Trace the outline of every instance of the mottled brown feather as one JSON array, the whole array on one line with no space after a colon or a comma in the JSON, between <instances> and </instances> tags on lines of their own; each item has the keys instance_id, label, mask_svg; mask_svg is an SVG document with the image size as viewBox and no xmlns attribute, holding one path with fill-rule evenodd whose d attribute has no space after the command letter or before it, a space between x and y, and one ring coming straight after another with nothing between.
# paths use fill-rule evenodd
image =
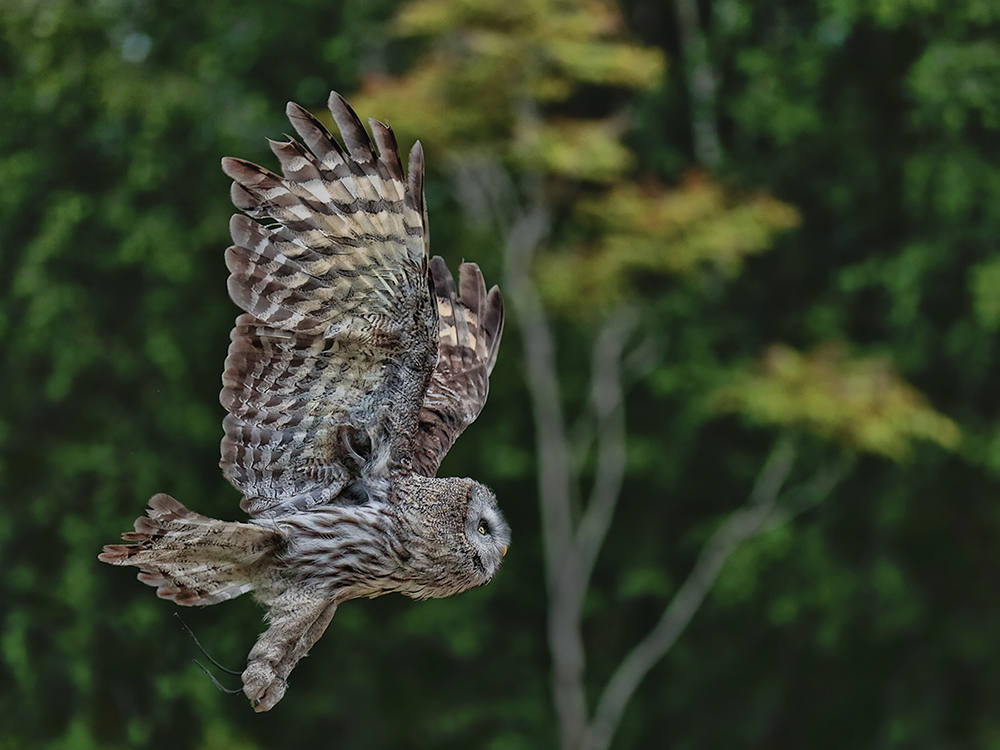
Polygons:
<instances>
[{"instance_id":1,"label":"mottled brown feather","mask_svg":"<svg viewBox=\"0 0 1000 750\"><path fill-rule=\"evenodd\" d=\"M417 414L437 355L436 314L427 291L424 200L410 192L413 185L422 188L421 159L411 161L409 182L405 181L394 137L387 126L374 127L378 155L356 115L338 95L331 95L330 108L346 144L346 152L312 116L294 104L287 107L290 120L308 148L294 141L271 144L282 166L282 176L241 159L223 159L223 169L233 180L233 202L247 213L230 222L234 244L226 253L230 297L248 314L238 317L224 373L220 400L227 411L221 463L225 475L245 496L242 506L252 515L275 515L335 500L348 483L359 479L377 494L395 465L401 465L417 428ZM343 434L363 433L369 461L359 465L353 445L344 445Z\"/></svg>"},{"instance_id":2,"label":"mottled brown feather","mask_svg":"<svg viewBox=\"0 0 1000 750\"><path fill-rule=\"evenodd\" d=\"M150 498L147 514L136 519L133 532L122 533L122 539L133 543L126 545L106 545L98 559L109 564L139 567L138 580L157 588L157 595L185 606L206 606L230 599L252 590L256 564L277 549L281 535L263 528L243 523L218 521L189 510L176 499L161 493Z\"/></svg>"},{"instance_id":3,"label":"mottled brown feather","mask_svg":"<svg viewBox=\"0 0 1000 750\"><path fill-rule=\"evenodd\" d=\"M476 263L463 263L459 269L458 293L453 278L441 257L434 256L430 263L433 291L438 312L439 344L438 361L423 401L419 417L419 427L412 451L414 470L425 476L435 476L443 458L464 429L475 420L485 404L488 394L489 377L495 363L503 326L503 304L499 290L495 287L487 293L482 275Z\"/></svg>"}]
</instances>

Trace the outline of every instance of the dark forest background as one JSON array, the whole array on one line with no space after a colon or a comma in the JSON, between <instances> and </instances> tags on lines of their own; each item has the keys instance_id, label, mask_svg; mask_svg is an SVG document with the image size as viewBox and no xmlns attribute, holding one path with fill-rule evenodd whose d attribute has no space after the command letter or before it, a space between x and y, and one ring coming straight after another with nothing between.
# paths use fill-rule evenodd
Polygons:
<instances>
[{"instance_id":1,"label":"dark forest background","mask_svg":"<svg viewBox=\"0 0 1000 750\"><path fill-rule=\"evenodd\" d=\"M539 500L539 401L532 399L525 306L512 310L486 410L445 461L442 474L476 477L494 488L513 529L513 546L492 585L450 600L415 603L398 596L344 604L274 712L255 716L243 697L221 694L191 661L199 655L166 601L95 556L162 490L208 516L238 519L238 497L218 471L220 371L236 309L225 293L229 185L218 160L233 154L276 168L265 141L291 130L282 113L289 98L317 112L336 88L366 116L391 120L405 150L420 136L428 152L427 194L434 253L479 262L490 284L512 278L501 227L474 215L460 186L471 154L490 158L524 202L542 201L550 219L531 271L556 348L568 439L589 434L573 463L577 515L599 474L601 421L586 417L594 331L627 309L620 363L626 457L613 520L581 608L588 713L624 655L657 622L713 533L744 501L769 458L793 444L789 487L833 471L829 489L740 541L683 633L640 683L614 734L612 748L1000 748L1000 356L1000 5L990 0L625 0L621 2L308 0L195 3L172 0L5 0L0 6L0 659L0 748L480 748L570 747L551 694L545 530ZM182 614L216 659L238 668L263 625L250 597Z\"/></svg>"}]
</instances>

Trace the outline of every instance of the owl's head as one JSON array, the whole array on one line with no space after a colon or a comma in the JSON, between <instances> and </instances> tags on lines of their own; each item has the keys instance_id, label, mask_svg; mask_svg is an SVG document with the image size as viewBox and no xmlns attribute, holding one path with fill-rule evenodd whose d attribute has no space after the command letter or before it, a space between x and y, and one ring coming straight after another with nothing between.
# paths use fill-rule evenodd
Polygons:
<instances>
[{"instance_id":1,"label":"owl's head","mask_svg":"<svg viewBox=\"0 0 1000 750\"><path fill-rule=\"evenodd\" d=\"M415 598L436 598L450 596L488 583L498 571L510 541L510 530L498 507L495 495L485 486L473 480L464 478L429 478L412 475L398 484L397 501L403 513L400 519L405 524L408 547L407 568L413 584L405 592Z\"/></svg>"}]
</instances>

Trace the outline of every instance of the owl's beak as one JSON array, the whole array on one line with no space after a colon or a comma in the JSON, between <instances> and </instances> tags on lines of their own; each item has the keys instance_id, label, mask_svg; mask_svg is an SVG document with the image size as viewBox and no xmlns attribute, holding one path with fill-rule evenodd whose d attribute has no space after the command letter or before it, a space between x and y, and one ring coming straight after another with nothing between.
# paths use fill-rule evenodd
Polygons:
<instances>
[{"instance_id":1,"label":"owl's beak","mask_svg":"<svg viewBox=\"0 0 1000 750\"><path fill-rule=\"evenodd\" d=\"M505 545L502 551L502 557L504 557L506 555L508 548L509 547Z\"/></svg>"}]
</instances>

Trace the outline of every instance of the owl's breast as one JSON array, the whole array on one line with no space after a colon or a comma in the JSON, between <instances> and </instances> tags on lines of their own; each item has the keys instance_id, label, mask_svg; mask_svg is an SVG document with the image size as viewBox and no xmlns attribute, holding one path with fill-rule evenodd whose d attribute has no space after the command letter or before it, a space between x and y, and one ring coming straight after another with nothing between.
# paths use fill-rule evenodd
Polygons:
<instances>
[{"instance_id":1,"label":"owl's breast","mask_svg":"<svg viewBox=\"0 0 1000 750\"><path fill-rule=\"evenodd\" d=\"M316 507L275 520L286 541L280 560L284 576L297 582L326 589L328 595L341 601L357 598L369 598L388 593L401 593L415 599L447 597L482 584L464 552L459 528L452 533L434 524L428 526L426 517L413 518L406 506L392 503L371 503L360 505L333 505Z\"/></svg>"}]
</instances>

